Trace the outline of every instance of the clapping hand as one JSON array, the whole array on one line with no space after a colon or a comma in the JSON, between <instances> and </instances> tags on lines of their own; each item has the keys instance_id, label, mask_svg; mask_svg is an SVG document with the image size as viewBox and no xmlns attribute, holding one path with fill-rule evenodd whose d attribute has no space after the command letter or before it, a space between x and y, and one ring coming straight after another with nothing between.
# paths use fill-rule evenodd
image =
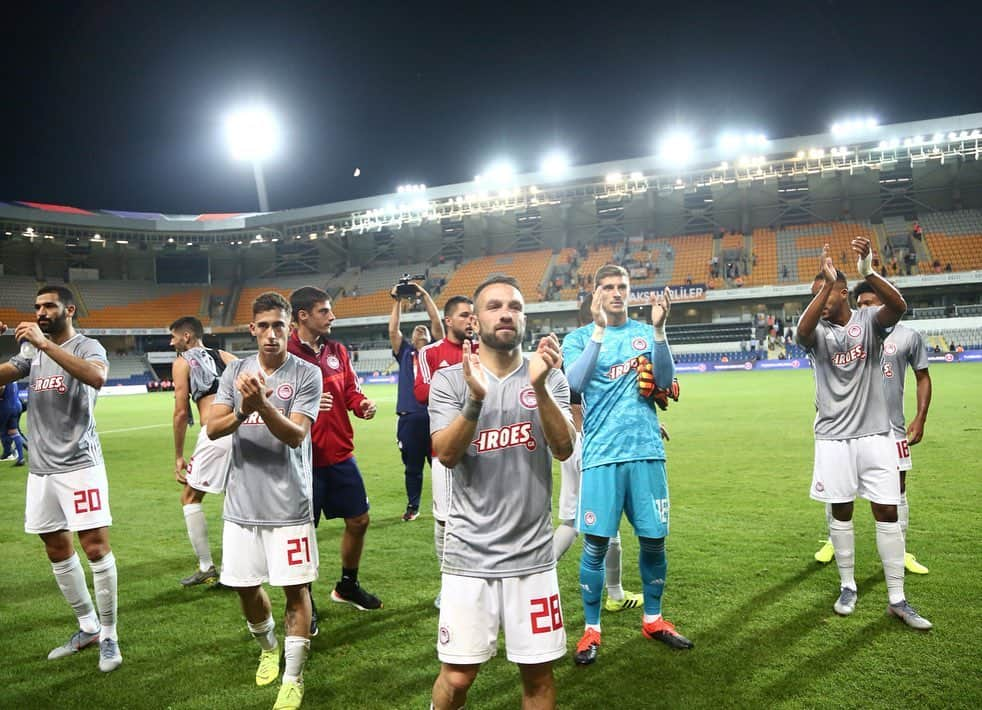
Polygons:
<instances>
[{"instance_id":1,"label":"clapping hand","mask_svg":"<svg viewBox=\"0 0 982 710\"><path fill-rule=\"evenodd\" d=\"M463 356L462 360L463 376L468 387L471 398L478 401L483 401L488 389L488 383L486 375L477 353L472 353L471 342L466 339L463 342Z\"/></svg>"},{"instance_id":2,"label":"clapping hand","mask_svg":"<svg viewBox=\"0 0 982 710\"><path fill-rule=\"evenodd\" d=\"M562 363L562 356L559 341L555 333L551 333L541 338L536 349L529 362L529 374L531 383L535 386L540 386L545 383L549 370L561 367Z\"/></svg>"}]
</instances>

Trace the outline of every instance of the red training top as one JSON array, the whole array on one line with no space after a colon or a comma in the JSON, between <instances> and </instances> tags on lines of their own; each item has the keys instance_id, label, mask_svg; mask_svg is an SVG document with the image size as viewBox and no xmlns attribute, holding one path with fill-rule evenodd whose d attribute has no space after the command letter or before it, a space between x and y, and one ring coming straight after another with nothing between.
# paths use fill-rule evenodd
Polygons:
<instances>
[{"instance_id":1,"label":"red training top","mask_svg":"<svg viewBox=\"0 0 982 710\"><path fill-rule=\"evenodd\" d=\"M367 399L361 391L346 348L339 342L323 338L319 354L299 339L298 333L295 329L288 338L288 352L319 367L322 373L323 391L333 395L333 405L330 411L320 412L311 427L311 436L314 467L327 467L352 457L354 449L354 432L348 414L349 410L359 417L364 418L361 407L363 401Z\"/></svg>"}]
</instances>

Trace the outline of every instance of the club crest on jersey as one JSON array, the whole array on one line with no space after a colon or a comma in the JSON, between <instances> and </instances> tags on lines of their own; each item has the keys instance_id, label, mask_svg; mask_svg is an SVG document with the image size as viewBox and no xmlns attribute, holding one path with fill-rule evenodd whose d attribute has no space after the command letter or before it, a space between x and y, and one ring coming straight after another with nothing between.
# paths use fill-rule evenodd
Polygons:
<instances>
[{"instance_id":1,"label":"club crest on jersey","mask_svg":"<svg viewBox=\"0 0 982 710\"><path fill-rule=\"evenodd\" d=\"M632 342L632 347L636 350L640 351L644 351L648 349L648 343L646 339L642 337L636 337Z\"/></svg>"},{"instance_id":2,"label":"club crest on jersey","mask_svg":"<svg viewBox=\"0 0 982 710\"><path fill-rule=\"evenodd\" d=\"M522 389L519 395L519 402L523 408L530 410L537 409L537 399L534 390L531 386L529 386Z\"/></svg>"},{"instance_id":3,"label":"club crest on jersey","mask_svg":"<svg viewBox=\"0 0 982 710\"><path fill-rule=\"evenodd\" d=\"M848 350L843 352L837 352L833 354L831 360L833 365L841 367L848 365L855 361L865 359L867 355L862 344L857 344Z\"/></svg>"},{"instance_id":4,"label":"club crest on jersey","mask_svg":"<svg viewBox=\"0 0 982 710\"><path fill-rule=\"evenodd\" d=\"M596 522L596 516L594 512L590 511L586 511L584 514L584 523L588 526L593 526Z\"/></svg>"},{"instance_id":5,"label":"club crest on jersey","mask_svg":"<svg viewBox=\"0 0 982 710\"><path fill-rule=\"evenodd\" d=\"M627 374L638 367L638 358L635 357L623 363L616 364L609 369L606 374L607 378L611 380L614 380Z\"/></svg>"},{"instance_id":6,"label":"club crest on jersey","mask_svg":"<svg viewBox=\"0 0 982 710\"><path fill-rule=\"evenodd\" d=\"M532 422L519 422L514 424L504 426L500 428L486 429L479 432L476 439L472 442L476 447L478 453L520 446L524 446L530 451L534 451L538 445L532 434Z\"/></svg>"},{"instance_id":7,"label":"club crest on jersey","mask_svg":"<svg viewBox=\"0 0 982 710\"><path fill-rule=\"evenodd\" d=\"M439 640L441 645L447 645L450 640L450 634L449 629L445 626L441 626L439 630Z\"/></svg>"},{"instance_id":8,"label":"club crest on jersey","mask_svg":"<svg viewBox=\"0 0 982 710\"><path fill-rule=\"evenodd\" d=\"M860 337L862 333L862 329L860 325L856 324L852 324L847 330L848 337L856 338Z\"/></svg>"},{"instance_id":9,"label":"club crest on jersey","mask_svg":"<svg viewBox=\"0 0 982 710\"><path fill-rule=\"evenodd\" d=\"M276 396L282 400L290 400L294 394L294 389L292 385L288 383L283 383L278 386L275 391Z\"/></svg>"},{"instance_id":10,"label":"club crest on jersey","mask_svg":"<svg viewBox=\"0 0 982 710\"><path fill-rule=\"evenodd\" d=\"M188 361L191 368L198 368L200 367L200 363L195 359L192 359Z\"/></svg>"},{"instance_id":11,"label":"club crest on jersey","mask_svg":"<svg viewBox=\"0 0 982 710\"><path fill-rule=\"evenodd\" d=\"M60 375L35 379L32 385L31 390L35 392L50 391L55 391L62 394L66 392L67 388L64 382L64 377Z\"/></svg>"},{"instance_id":12,"label":"club crest on jersey","mask_svg":"<svg viewBox=\"0 0 982 710\"><path fill-rule=\"evenodd\" d=\"M335 369L340 369L340 362L338 358L333 355L329 355L326 359L326 363L330 368Z\"/></svg>"},{"instance_id":13,"label":"club crest on jersey","mask_svg":"<svg viewBox=\"0 0 982 710\"><path fill-rule=\"evenodd\" d=\"M897 345L892 342L888 342L884 344L884 353L887 355L894 355L897 351Z\"/></svg>"}]
</instances>

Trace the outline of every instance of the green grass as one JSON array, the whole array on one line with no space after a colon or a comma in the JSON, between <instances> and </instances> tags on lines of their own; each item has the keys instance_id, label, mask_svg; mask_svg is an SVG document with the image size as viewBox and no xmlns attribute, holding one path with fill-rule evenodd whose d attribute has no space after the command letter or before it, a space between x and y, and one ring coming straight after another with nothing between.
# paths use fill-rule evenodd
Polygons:
<instances>
[{"instance_id":1,"label":"green grass","mask_svg":"<svg viewBox=\"0 0 982 710\"><path fill-rule=\"evenodd\" d=\"M682 400L667 413L672 510L665 612L696 645L694 652L678 653L642 638L638 613L605 614L602 654L594 668L575 669L569 656L556 664L559 704L563 708L720 707L982 707L978 509L981 492L982 367L959 365L933 367L934 401L924 443L913 449L915 469L909 477L911 517L910 547L932 571L927 577L907 577L907 596L936 627L929 635L916 633L884 615L886 594L867 505L857 506L857 577L861 595L855 615L840 619L830 610L838 589L835 566L819 567L811 557L824 533L824 512L808 495L812 459L812 382L809 372L734 373L684 377ZM0 616L5 662L0 670L1 705L22 708L269 708L277 687L256 688L252 679L258 654L232 593L180 588L177 580L194 568L172 471L169 395L103 398L96 409L111 482L112 540L120 571L120 639L125 661L120 670L103 676L93 650L54 663L44 660L49 649L65 641L75 624L57 589L38 538L23 534L24 469L4 468L0 474ZM368 388L381 406L374 422L357 421L357 452L371 498L373 520L361 569L362 582L385 601L384 610L366 614L328 603L328 588L339 575L339 521L320 525L321 580L315 586L323 618L306 671L307 707L426 708L438 664L435 655L437 611L431 606L439 581L429 517L403 524L404 488L394 436L394 387ZM501 648L500 656L485 665L471 693L468 708L517 708L518 676ZM579 544L559 564L570 649L583 630L577 576ZM638 591L637 545L625 523L624 586ZM220 541L220 498L205 500L214 549ZM271 592L281 637L282 593Z\"/></svg>"}]
</instances>

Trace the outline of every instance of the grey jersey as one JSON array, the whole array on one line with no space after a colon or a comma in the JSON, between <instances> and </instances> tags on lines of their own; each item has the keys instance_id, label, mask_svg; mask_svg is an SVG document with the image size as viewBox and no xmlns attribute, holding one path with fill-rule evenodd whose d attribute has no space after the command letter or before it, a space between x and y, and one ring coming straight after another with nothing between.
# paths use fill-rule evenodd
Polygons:
<instances>
[{"instance_id":1,"label":"grey jersey","mask_svg":"<svg viewBox=\"0 0 982 710\"><path fill-rule=\"evenodd\" d=\"M883 384L885 397L891 428L896 435L902 437L906 436L906 425L904 411L904 390L906 371L908 364L916 371L928 369L928 357L921 334L898 323L884 342L882 361Z\"/></svg>"},{"instance_id":2,"label":"grey jersey","mask_svg":"<svg viewBox=\"0 0 982 710\"><path fill-rule=\"evenodd\" d=\"M252 413L233 434L233 444L224 509L224 519L243 525L278 527L312 522L312 463L311 444L309 434L298 448L292 448L274 436L257 413ZM299 412L313 421L317 418L322 386L321 374L317 367L289 354L284 364L271 374L264 374L271 404L287 417L294 412ZM240 373L257 373L260 369L257 354L230 363L223 373L213 404L223 405L238 411L241 406L241 395L235 387L235 380Z\"/></svg>"},{"instance_id":3,"label":"grey jersey","mask_svg":"<svg viewBox=\"0 0 982 710\"><path fill-rule=\"evenodd\" d=\"M551 502L552 496L552 457L545 439L534 392L529 379L527 360L517 370L500 380L487 372L488 390L477 425L475 437L454 469L442 570L450 574L488 578L521 576L553 568L555 564L552 542ZM431 433L445 429L457 418L469 394L463 376L462 365L456 364L433 373L429 401ZM547 385L568 419L572 419L569 403L569 385L561 371L553 370L548 375Z\"/></svg>"},{"instance_id":4,"label":"grey jersey","mask_svg":"<svg viewBox=\"0 0 982 710\"><path fill-rule=\"evenodd\" d=\"M18 355L10 360L22 376L30 375L28 414L30 441L29 469L32 474L49 475L70 472L103 464L101 447L96 430L94 412L98 391L73 377L49 356L39 351L30 362ZM103 363L108 368L106 351L99 342L79 333L60 346L63 350L81 359Z\"/></svg>"},{"instance_id":5,"label":"grey jersey","mask_svg":"<svg viewBox=\"0 0 982 710\"><path fill-rule=\"evenodd\" d=\"M215 351L210 351L203 347L195 347L181 353L181 357L187 361L189 366L189 390L192 401L197 402L203 397L216 393L220 376L215 358L221 356Z\"/></svg>"},{"instance_id":6,"label":"grey jersey","mask_svg":"<svg viewBox=\"0 0 982 710\"><path fill-rule=\"evenodd\" d=\"M881 350L886 334L875 319L881 307L868 307L853 311L845 327L821 319L814 330L814 344L801 343L806 349L813 366L816 386L816 417L814 426L815 438L840 440L887 433L890 429L880 369Z\"/></svg>"}]
</instances>

